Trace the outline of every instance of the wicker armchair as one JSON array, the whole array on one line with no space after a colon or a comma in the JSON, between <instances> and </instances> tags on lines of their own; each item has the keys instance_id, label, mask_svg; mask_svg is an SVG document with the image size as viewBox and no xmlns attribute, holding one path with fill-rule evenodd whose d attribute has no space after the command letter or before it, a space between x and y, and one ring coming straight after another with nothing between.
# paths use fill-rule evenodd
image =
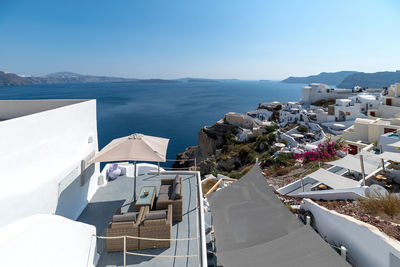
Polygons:
<instances>
[{"instance_id":1,"label":"wicker armchair","mask_svg":"<svg viewBox=\"0 0 400 267\"><path fill-rule=\"evenodd\" d=\"M171 203L166 210L166 218L160 219L146 219L146 214L151 213L148 206L144 207L145 211L144 212L143 218L139 226L140 237L151 238L167 239L171 239L172 229L172 212L173 208ZM139 239L139 248L142 249L169 247L170 247L170 240L165 241L151 240L147 240ZM161 212L159 211L152 211L155 212Z\"/></svg>"},{"instance_id":2,"label":"wicker armchair","mask_svg":"<svg viewBox=\"0 0 400 267\"><path fill-rule=\"evenodd\" d=\"M156 204L156 209L159 210L167 209L168 205L172 204L172 208L173 214L172 219L174 222L177 221L182 221L182 206L183 202L182 187L182 178L178 176L180 187L180 198L175 200L172 199L172 191L174 190L173 185L176 178L172 178L162 179L161 181L161 185ZM168 190L164 191L163 189L167 186Z\"/></svg>"},{"instance_id":3,"label":"wicker armchair","mask_svg":"<svg viewBox=\"0 0 400 267\"><path fill-rule=\"evenodd\" d=\"M128 217L137 214L136 221L132 220L127 221L114 221L110 222L106 231L106 237L129 236L134 236L139 237L139 225L143 217L144 211L144 206L138 213L134 212L127 213L123 214L120 213L120 209L118 209L113 217L113 220L119 216L124 216ZM116 239L106 239L106 246L107 252L123 251L124 247L123 238ZM135 250L139 249L139 239L127 238L126 241L126 250Z\"/></svg>"}]
</instances>

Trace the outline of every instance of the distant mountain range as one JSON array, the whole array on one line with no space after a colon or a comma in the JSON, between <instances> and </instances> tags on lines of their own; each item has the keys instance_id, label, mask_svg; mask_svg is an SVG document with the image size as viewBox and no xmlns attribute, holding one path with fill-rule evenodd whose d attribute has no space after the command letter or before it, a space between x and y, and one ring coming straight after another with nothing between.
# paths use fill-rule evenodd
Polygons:
<instances>
[{"instance_id":1,"label":"distant mountain range","mask_svg":"<svg viewBox=\"0 0 400 267\"><path fill-rule=\"evenodd\" d=\"M206 83L224 81L236 81L236 79L216 79L194 78L170 79L172 80L164 79L136 79L116 77L100 76L88 75L84 75L71 72L58 72L50 74L43 76L32 76L18 75L13 73L9 73L0 71L0 86L19 86L23 85L44 84L67 83L87 83L118 82L126 82L149 83L168 83L191 82L204 82Z\"/></svg>"},{"instance_id":2,"label":"distant mountain range","mask_svg":"<svg viewBox=\"0 0 400 267\"><path fill-rule=\"evenodd\" d=\"M44 76L24 76L18 75L11 73L0 72L0 86L12 86L27 85L40 84L63 83L79 83L102 82L113 82L134 81L138 81L135 79L131 79L112 77L101 76L85 75L78 74L70 72L60 72L54 73Z\"/></svg>"},{"instance_id":3,"label":"distant mountain range","mask_svg":"<svg viewBox=\"0 0 400 267\"><path fill-rule=\"evenodd\" d=\"M400 82L400 71L398 70L394 72L385 71L387 72L366 73L353 71L345 71L335 72L331 73L323 72L319 74L305 77L290 77L286 79L281 81L285 83L324 83L330 85L336 85L337 88L352 88L357 85L362 87L377 88L387 87L397 82Z\"/></svg>"},{"instance_id":4,"label":"distant mountain range","mask_svg":"<svg viewBox=\"0 0 400 267\"><path fill-rule=\"evenodd\" d=\"M315 75L304 77L290 77L286 79L281 81L281 82L288 83L303 83L307 84L314 83L324 83L330 85L337 85L341 83L344 79L350 75L352 75L357 73L359 72L353 71L341 71L339 72L332 72L334 73L323 72L317 75Z\"/></svg>"},{"instance_id":5,"label":"distant mountain range","mask_svg":"<svg viewBox=\"0 0 400 267\"><path fill-rule=\"evenodd\" d=\"M69 72L58 72L42 76L32 76L20 75L0 71L0 86L17 86L39 84L73 83L92 83L115 82L159 83L178 83L182 82L213 83L224 81L239 81L236 79L216 79L196 78L166 79L137 79L116 77L85 75ZM329 73L327 72L323 72L317 75L313 75L305 77L290 77L280 82L285 83L301 83L305 84L316 83L324 83L330 85L335 85L339 88L352 88L358 85L363 87L378 88L400 82L400 70L393 72L386 72L366 73L354 71L342 71ZM260 82L266 81L268 80L260 80Z\"/></svg>"},{"instance_id":6,"label":"distant mountain range","mask_svg":"<svg viewBox=\"0 0 400 267\"><path fill-rule=\"evenodd\" d=\"M387 72L365 73L357 73L347 76L341 83L337 84L337 88L352 88L357 85L362 87L377 88L381 88L384 86L388 87L393 84L400 81L400 71L398 70L394 72L385 71Z\"/></svg>"}]
</instances>

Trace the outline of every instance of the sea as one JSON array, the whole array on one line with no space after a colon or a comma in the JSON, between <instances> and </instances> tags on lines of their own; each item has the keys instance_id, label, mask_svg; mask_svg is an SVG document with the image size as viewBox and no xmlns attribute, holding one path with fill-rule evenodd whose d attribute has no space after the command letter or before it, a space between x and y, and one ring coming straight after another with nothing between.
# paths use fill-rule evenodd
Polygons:
<instances>
[{"instance_id":1,"label":"sea","mask_svg":"<svg viewBox=\"0 0 400 267\"><path fill-rule=\"evenodd\" d=\"M176 159L176 154L184 151L186 147L198 144L198 132L204 126L213 124L224 116L228 112L244 112L256 109L259 103L265 102L278 101L282 102L299 100L301 96L301 89L305 84L291 84L272 81L244 81L230 80L226 81L159 83L122 82L116 83L56 84L47 84L26 86L0 87L0 99L97 99L97 114L99 150L113 139L135 133L141 133L160 137L171 138L167 152L167 159ZM168 162L163 166L170 166L173 162Z\"/></svg>"}]
</instances>

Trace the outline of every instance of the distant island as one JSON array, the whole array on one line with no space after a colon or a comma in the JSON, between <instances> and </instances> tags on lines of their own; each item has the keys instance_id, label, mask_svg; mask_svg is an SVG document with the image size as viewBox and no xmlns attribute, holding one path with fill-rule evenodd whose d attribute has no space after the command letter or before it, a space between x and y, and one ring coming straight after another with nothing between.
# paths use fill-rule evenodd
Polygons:
<instances>
[{"instance_id":1,"label":"distant island","mask_svg":"<svg viewBox=\"0 0 400 267\"><path fill-rule=\"evenodd\" d=\"M16 86L25 85L42 84L65 83L79 83L102 82L116 82L133 81L137 81L137 79L132 79L113 77L102 76L84 75L79 74L70 72L60 72L49 74L45 76L24 76L0 71L0 86Z\"/></svg>"},{"instance_id":2,"label":"distant island","mask_svg":"<svg viewBox=\"0 0 400 267\"><path fill-rule=\"evenodd\" d=\"M317 75L313 75L305 77L290 77L286 79L280 82L287 83L303 83L307 84L312 83L324 83L330 85L334 85L338 88L352 88L356 86L375 88L389 87L390 85L400 81L400 71L398 70L394 72L387 71L385 72L368 73L352 71L345 71L335 72L331 73L323 72Z\"/></svg>"},{"instance_id":3,"label":"distant island","mask_svg":"<svg viewBox=\"0 0 400 267\"><path fill-rule=\"evenodd\" d=\"M330 85L337 85L341 83L344 79L350 75L352 75L357 73L359 72L353 71L340 71L338 72L334 72L330 73L326 72L321 72L321 73L317 75L313 75L305 77L290 77L286 79L281 81L281 82L286 83L303 83L307 84L314 83L324 83Z\"/></svg>"},{"instance_id":4,"label":"distant island","mask_svg":"<svg viewBox=\"0 0 400 267\"><path fill-rule=\"evenodd\" d=\"M200 83L212 83L222 81L238 81L235 79L218 79L196 78L167 79L138 79L130 78L112 77L104 76L84 75L71 72L58 72L50 74L43 76L39 76L19 75L12 73L0 71L0 86L19 86L39 84L73 83L96 83L119 82L151 83L175 83L186 82L191 83L195 82Z\"/></svg>"},{"instance_id":5,"label":"distant island","mask_svg":"<svg viewBox=\"0 0 400 267\"><path fill-rule=\"evenodd\" d=\"M178 83L181 81L175 80L158 79L138 79L140 80L135 80L135 82L140 83Z\"/></svg>"},{"instance_id":6,"label":"distant island","mask_svg":"<svg viewBox=\"0 0 400 267\"><path fill-rule=\"evenodd\" d=\"M42 76L19 75L12 73L0 71L0 86L19 86L41 84L90 83L128 82L139 83L178 83L182 82L187 83L206 83L229 82L240 81L237 79L219 79L197 78L163 79L154 78L152 79L142 79L102 76L88 75L84 75L71 72L57 72ZM319 74L305 77L290 77L281 81L283 83L300 83L304 84L317 83L323 83L341 88L352 88L356 86L375 88L389 87L390 85L400 81L400 70L393 72L388 71L384 72L368 73L359 72L355 71L323 72ZM266 82L270 80L258 80L261 82Z\"/></svg>"}]
</instances>

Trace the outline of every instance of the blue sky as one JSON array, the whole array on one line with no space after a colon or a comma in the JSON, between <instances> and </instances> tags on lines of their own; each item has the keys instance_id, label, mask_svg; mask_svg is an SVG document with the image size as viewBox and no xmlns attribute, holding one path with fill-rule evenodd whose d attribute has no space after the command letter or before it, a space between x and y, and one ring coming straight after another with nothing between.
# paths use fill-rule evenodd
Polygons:
<instances>
[{"instance_id":1,"label":"blue sky","mask_svg":"<svg viewBox=\"0 0 400 267\"><path fill-rule=\"evenodd\" d=\"M224 0L168 0L153 1L149 0L72 0L64 1L0 0L0 70L22 74L40 75L58 71L69 71L88 74L143 78L171 78L194 77L254 79L280 79L290 76L298 76L314 74L324 71L355 70L370 72L400 69L400 1L339 0L335 1L307 0L248 1Z\"/></svg>"}]
</instances>

